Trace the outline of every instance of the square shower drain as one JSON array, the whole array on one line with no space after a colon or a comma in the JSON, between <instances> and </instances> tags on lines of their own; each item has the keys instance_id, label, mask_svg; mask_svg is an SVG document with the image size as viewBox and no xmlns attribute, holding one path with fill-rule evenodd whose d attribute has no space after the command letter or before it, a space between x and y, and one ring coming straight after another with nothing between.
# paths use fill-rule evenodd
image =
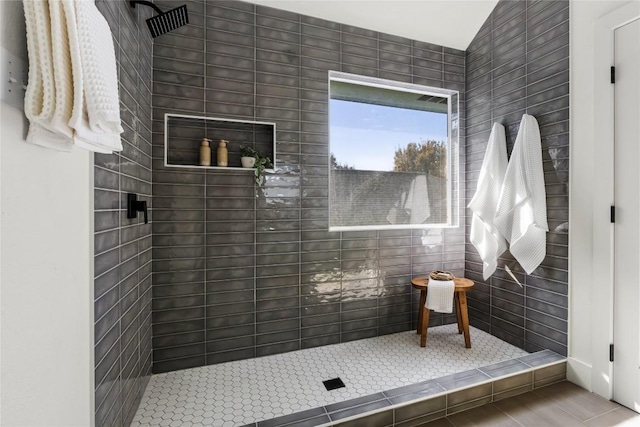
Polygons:
<instances>
[{"instance_id":1,"label":"square shower drain","mask_svg":"<svg viewBox=\"0 0 640 427\"><path fill-rule=\"evenodd\" d=\"M327 391L345 387L345 385L343 381L338 377L338 378L331 379L323 381L323 383Z\"/></svg>"}]
</instances>

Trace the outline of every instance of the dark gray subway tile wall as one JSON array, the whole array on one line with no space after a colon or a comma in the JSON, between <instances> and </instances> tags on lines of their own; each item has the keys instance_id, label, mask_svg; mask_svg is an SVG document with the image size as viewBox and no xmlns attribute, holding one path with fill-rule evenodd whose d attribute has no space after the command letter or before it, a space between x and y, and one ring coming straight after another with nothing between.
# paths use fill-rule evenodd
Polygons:
<instances>
[{"instance_id":1,"label":"dark gray subway tile wall","mask_svg":"<svg viewBox=\"0 0 640 427\"><path fill-rule=\"evenodd\" d=\"M408 330L416 324L418 298L409 285L410 277L444 268L462 276L464 269L464 223L457 230L328 232L328 70L334 70L459 90L464 114L465 52L238 1L192 1L188 2L190 24L154 40L153 54L153 371L161 372L324 345ZM163 161L163 114L177 113L277 123L276 172L268 174L263 188L254 187L251 172L166 168ZM432 326L455 321L455 316L433 315ZM461 139L465 128L462 116ZM199 146L199 137L190 142ZM230 141L235 147L243 141Z\"/></svg>"},{"instance_id":2,"label":"dark gray subway tile wall","mask_svg":"<svg viewBox=\"0 0 640 427\"><path fill-rule=\"evenodd\" d=\"M471 324L528 351L550 349L562 355L567 355L568 212L569 148L569 1L501 0L470 45L466 54L467 124L466 155L466 205L474 193L492 123L496 121L506 126L508 151L512 150L522 114L526 113L535 116L540 126L547 197L547 212L550 231L547 235L547 255L539 268L527 276L508 252L500 259L498 271L487 281L483 281L481 260L467 238L465 257L465 275L477 282L468 299ZM511 268L524 287L518 286L503 269L505 264ZM465 221L470 224L470 211Z\"/></svg>"},{"instance_id":3,"label":"dark gray subway tile wall","mask_svg":"<svg viewBox=\"0 0 640 427\"><path fill-rule=\"evenodd\" d=\"M144 20L152 16L149 8L130 8L126 1L97 0L96 5L109 23L113 35L118 69L121 117L124 131L122 135L123 151L115 154L95 154L95 282L95 424L99 427L129 426L151 373L151 224L143 225L142 218L135 220L126 219L126 192L137 192L141 199L151 203L151 87L152 73L152 41Z\"/></svg>"}]
</instances>

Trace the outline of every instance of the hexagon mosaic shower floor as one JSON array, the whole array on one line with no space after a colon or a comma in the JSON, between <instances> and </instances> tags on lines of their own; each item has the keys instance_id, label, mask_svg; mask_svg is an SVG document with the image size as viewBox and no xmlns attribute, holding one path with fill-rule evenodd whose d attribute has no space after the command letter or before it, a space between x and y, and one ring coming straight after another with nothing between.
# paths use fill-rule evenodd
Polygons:
<instances>
[{"instance_id":1,"label":"hexagon mosaic shower floor","mask_svg":"<svg viewBox=\"0 0 640 427\"><path fill-rule=\"evenodd\" d=\"M160 426L178 427L237 426L277 417L471 369L526 355L526 352L471 326L472 349L465 349L463 337L457 334L457 324L429 328L427 348L419 348L419 337L412 331L263 357L152 375L131 427ZM340 377L347 387L327 391L321 381Z\"/></svg>"}]
</instances>

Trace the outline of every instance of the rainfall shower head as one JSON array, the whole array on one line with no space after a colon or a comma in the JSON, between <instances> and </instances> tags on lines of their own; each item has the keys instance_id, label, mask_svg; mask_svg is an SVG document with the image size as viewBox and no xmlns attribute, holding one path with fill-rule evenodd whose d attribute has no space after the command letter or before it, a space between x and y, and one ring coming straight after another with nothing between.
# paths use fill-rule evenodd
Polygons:
<instances>
[{"instance_id":1,"label":"rainfall shower head","mask_svg":"<svg viewBox=\"0 0 640 427\"><path fill-rule=\"evenodd\" d=\"M158 15L146 20L148 27L153 38L174 30L189 23L186 4L163 13L156 5L148 1L138 0L133 0L129 2L132 8L137 4L141 4L151 7L158 12Z\"/></svg>"}]
</instances>

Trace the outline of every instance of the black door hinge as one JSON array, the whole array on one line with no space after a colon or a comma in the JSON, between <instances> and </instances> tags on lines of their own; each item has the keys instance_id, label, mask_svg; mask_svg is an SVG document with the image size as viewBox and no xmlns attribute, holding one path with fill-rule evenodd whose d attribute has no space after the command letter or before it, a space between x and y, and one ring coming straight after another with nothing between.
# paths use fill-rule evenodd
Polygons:
<instances>
[{"instance_id":1,"label":"black door hinge","mask_svg":"<svg viewBox=\"0 0 640 427\"><path fill-rule=\"evenodd\" d=\"M615 67L613 66L611 66L611 72L610 70L611 76L611 83L614 84L615 82Z\"/></svg>"},{"instance_id":2,"label":"black door hinge","mask_svg":"<svg viewBox=\"0 0 640 427\"><path fill-rule=\"evenodd\" d=\"M610 221L611 223L615 223L615 206L611 206L610 215Z\"/></svg>"},{"instance_id":3,"label":"black door hinge","mask_svg":"<svg viewBox=\"0 0 640 427\"><path fill-rule=\"evenodd\" d=\"M610 344L609 351L609 358L610 362L613 362L614 360L614 344Z\"/></svg>"}]
</instances>

